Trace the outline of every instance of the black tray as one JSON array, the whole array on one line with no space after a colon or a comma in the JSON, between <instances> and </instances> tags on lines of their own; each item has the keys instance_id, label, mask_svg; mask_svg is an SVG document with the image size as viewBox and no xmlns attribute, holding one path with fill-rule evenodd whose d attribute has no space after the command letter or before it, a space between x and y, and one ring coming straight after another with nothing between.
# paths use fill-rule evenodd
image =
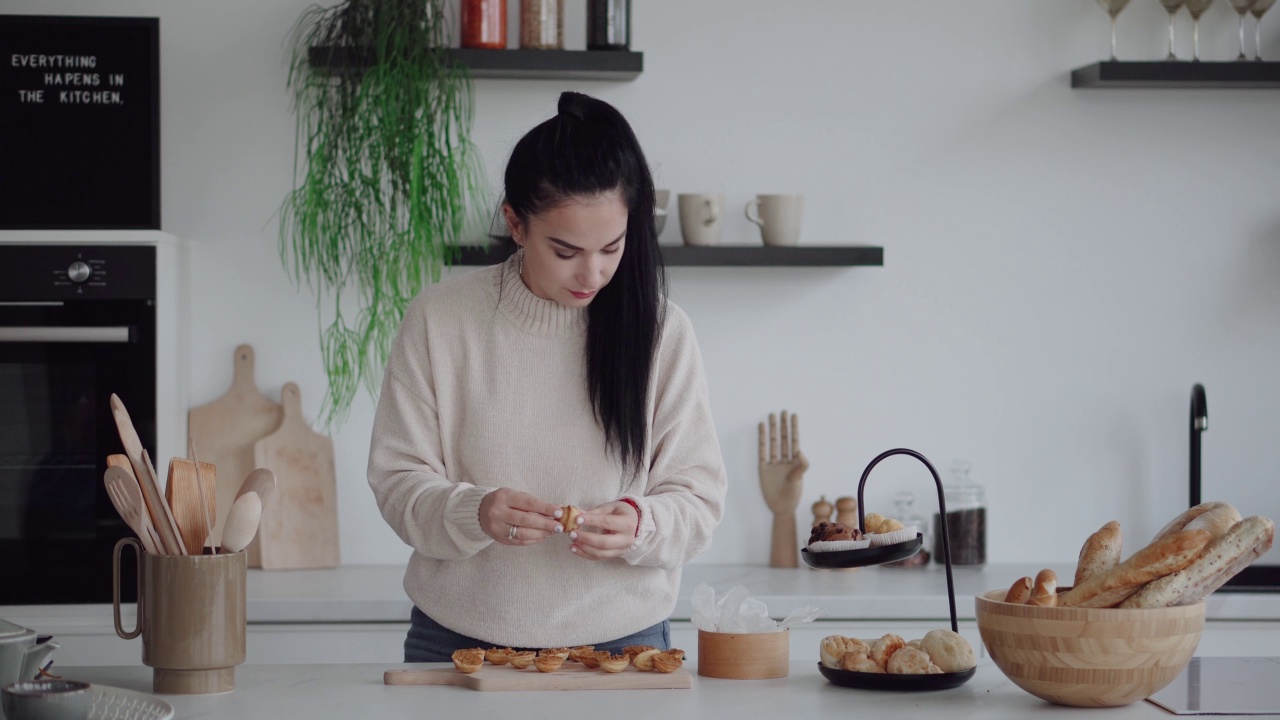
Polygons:
<instances>
[{"instance_id":1,"label":"black tray","mask_svg":"<svg viewBox=\"0 0 1280 720\"><path fill-rule=\"evenodd\" d=\"M934 674L898 674L858 672L826 667L818 662L820 673L833 684L857 689L895 691L918 691L941 690L956 688L968 681L976 673L976 667L963 672Z\"/></svg>"},{"instance_id":2,"label":"black tray","mask_svg":"<svg viewBox=\"0 0 1280 720\"><path fill-rule=\"evenodd\" d=\"M810 551L807 547L801 549L802 558L810 567L826 569L851 568L875 565L902 560L913 556L921 549L923 542L922 533L917 533L914 539L894 544L860 549L823 552Z\"/></svg>"}]
</instances>

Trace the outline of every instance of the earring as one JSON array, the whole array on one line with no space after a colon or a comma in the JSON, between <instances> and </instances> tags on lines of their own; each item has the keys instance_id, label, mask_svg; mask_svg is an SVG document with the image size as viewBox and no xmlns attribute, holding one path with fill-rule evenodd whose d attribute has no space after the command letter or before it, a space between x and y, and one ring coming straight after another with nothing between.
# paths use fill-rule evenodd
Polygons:
<instances>
[{"instance_id":1,"label":"earring","mask_svg":"<svg viewBox=\"0 0 1280 720\"><path fill-rule=\"evenodd\" d=\"M524 249L523 245L519 245L516 253L517 257L517 261L518 269L517 274L522 276L523 270L524 253Z\"/></svg>"}]
</instances>

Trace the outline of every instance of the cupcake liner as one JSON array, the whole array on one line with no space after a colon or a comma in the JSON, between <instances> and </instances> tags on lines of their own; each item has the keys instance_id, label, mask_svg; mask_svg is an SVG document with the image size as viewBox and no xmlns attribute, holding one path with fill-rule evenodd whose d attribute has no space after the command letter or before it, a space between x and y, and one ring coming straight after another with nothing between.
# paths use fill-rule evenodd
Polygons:
<instances>
[{"instance_id":1,"label":"cupcake liner","mask_svg":"<svg viewBox=\"0 0 1280 720\"><path fill-rule=\"evenodd\" d=\"M897 530L886 533L873 533L868 535L871 546L876 547L896 544L913 540L917 534L917 530L915 526L908 526Z\"/></svg>"},{"instance_id":2,"label":"cupcake liner","mask_svg":"<svg viewBox=\"0 0 1280 720\"><path fill-rule=\"evenodd\" d=\"M870 546L870 541L865 538L861 540L848 540L818 541L808 545L808 549L812 552L828 552L852 550L864 549Z\"/></svg>"}]
</instances>

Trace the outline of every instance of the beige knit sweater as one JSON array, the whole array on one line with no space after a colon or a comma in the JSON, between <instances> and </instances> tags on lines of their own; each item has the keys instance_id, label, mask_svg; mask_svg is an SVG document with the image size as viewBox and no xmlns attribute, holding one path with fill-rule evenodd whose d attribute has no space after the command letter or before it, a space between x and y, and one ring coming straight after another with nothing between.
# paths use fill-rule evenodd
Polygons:
<instances>
[{"instance_id":1,"label":"beige knit sweater","mask_svg":"<svg viewBox=\"0 0 1280 720\"><path fill-rule=\"evenodd\" d=\"M668 618L676 601L682 566L707 548L722 516L727 478L711 414L701 358L688 316L669 302L648 396L649 436L646 470L637 475L624 470L615 452L605 452L605 436L594 416L586 386L585 352L586 312L534 296L518 276L514 260L443 281L424 290L407 310L388 363L373 428L368 477L383 517L413 551L403 584L410 598L423 612L451 630L500 646L546 647L593 644L623 637ZM557 535L529 548L497 544L480 529L477 510L484 495L501 486L523 491L555 504L591 507L626 496L636 500L643 514L637 540L621 558L593 562L570 553L568 536Z\"/></svg>"}]
</instances>

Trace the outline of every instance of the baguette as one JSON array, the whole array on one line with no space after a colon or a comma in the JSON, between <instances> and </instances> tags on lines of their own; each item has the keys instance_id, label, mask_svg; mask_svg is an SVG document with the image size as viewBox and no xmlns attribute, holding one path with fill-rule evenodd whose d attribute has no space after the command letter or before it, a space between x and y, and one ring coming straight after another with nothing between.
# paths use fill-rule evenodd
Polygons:
<instances>
[{"instance_id":1,"label":"baguette","mask_svg":"<svg viewBox=\"0 0 1280 720\"><path fill-rule=\"evenodd\" d=\"M1059 596L1057 605L1067 607L1077 607L1105 593L1121 593L1130 588L1135 592L1148 582L1181 569L1189 565L1210 540L1210 534L1204 530L1179 531L1153 542L1107 572L1088 579L1082 584Z\"/></svg>"},{"instance_id":2,"label":"baguette","mask_svg":"<svg viewBox=\"0 0 1280 720\"><path fill-rule=\"evenodd\" d=\"M1073 586L1079 586L1092 577L1103 574L1119 564L1122 554L1122 536L1120 524L1114 520L1107 523L1089 537L1081 549L1074 578Z\"/></svg>"},{"instance_id":3,"label":"baguette","mask_svg":"<svg viewBox=\"0 0 1280 720\"><path fill-rule=\"evenodd\" d=\"M1016 604L1026 604L1031 598L1034 585L1032 577L1023 577L1013 583L1005 597L1004 602Z\"/></svg>"},{"instance_id":4,"label":"baguette","mask_svg":"<svg viewBox=\"0 0 1280 720\"><path fill-rule=\"evenodd\" d=\"M1057 580L1056 573L1050 569L1043 569L1036 576L1034 589L1029 602L1034 605L1045 607L1055 607L1057 603Z\"/></svg>"},{"instance_id":5,"label":"baguette","mask_svg":"<svg viewBox=\"0 0 1280 720\"><path fill-rule=\"evenodd\" d=\"M1201 515L1226 504L1218 501L1208 501L1192 507L1178 515L1159 531L1153 539L1153 543L1185 528L1186 525Z\"/></svg>"},{"instance_id":6,"label":"baguette","mask_svg":"<svg viewBox=\"0 0 1280 720\"><path fill-rule=\"evenodd\" d=\"M1185 525L1183 529L1203 529L1209 531L1214 538L1222 536L1243 519L1239 512L1231 505L1224 503L1220 506L1212 509L1200 515Z\"/></svg>"},{"instance_id":7,"label":"baguette","mask_svg":"<svg viewBox=\"0 0 1280 720\"><path fill-rule=\"evenodd\" d=\"M1271 547L1274 537L1274 523L1265 517L1254 516L1236 523L1229 531L1210 542L1191 564L1179 571L1152 581L1120 606L1127 608L1152 608L1195 604L1219 587Z\"/></svg>"}]
</instances>

